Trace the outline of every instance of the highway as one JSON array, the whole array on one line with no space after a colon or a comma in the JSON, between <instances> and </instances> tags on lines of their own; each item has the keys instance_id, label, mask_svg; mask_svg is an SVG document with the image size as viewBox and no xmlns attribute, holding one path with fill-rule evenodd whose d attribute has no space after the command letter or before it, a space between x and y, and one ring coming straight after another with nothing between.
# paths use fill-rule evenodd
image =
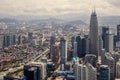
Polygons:
<instances>
[{"instance_id":1,"label":"highway","mask_svg":"<svg viewBox=\"0 0 120 80\"><path fill-rule=\"evenodd\" d=\"M21 67L12 68L11 67L8 71L2 72L0 74L6 74L15 72L21 69L23 69L24 65L19 66ZM27 63L25 64L30 64L30 63L35 61L41 57L48 53L49 49L46 49L44 52L40 53L40 55L36 57Z\"/></svg>"},{"instance_id":2,"label":"highway","mask_svg":"<svg viewBox=\"0 0 120 80\"><path fill-rule=\"evenodd\" d=\"M40 53L41 54L30 61L26 63L25 63L19 67L11 68L7 71L1 72L0 73L0 74L4 74L13 73L21 69L23 69L24 65L25 64L29 64L37 60L43 56L48 54L46 53L50 52L49 51L48 47L44 52ZM61 42L57 42L56 45L59 45L60 43Z\"/></svg>"}]
</instances>

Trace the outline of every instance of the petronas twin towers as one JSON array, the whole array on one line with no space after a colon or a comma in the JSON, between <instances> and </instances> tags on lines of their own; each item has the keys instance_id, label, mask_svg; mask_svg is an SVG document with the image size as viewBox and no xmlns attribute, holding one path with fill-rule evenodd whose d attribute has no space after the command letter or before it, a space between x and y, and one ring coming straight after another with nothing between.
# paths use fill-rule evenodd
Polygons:
<instances>
[{"instance_id":1,"label":"petronas twin towers","mask_svg":"<svg viewBox=\"0 0 120 80\"><path fill-rule=\"evenodd\" d=\"M98 31L98 24L97 15L95 11L96 10L92 11L90 22L90 54L95 54L97 58L99 51L99 44L98 40L99 42Z\"/></svg>"}]
</instances>

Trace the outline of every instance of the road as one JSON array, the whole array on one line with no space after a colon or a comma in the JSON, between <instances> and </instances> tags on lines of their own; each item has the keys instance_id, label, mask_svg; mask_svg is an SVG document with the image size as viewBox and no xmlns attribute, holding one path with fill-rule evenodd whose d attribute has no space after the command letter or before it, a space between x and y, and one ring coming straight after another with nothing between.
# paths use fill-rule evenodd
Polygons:
<instances>
[{"instance_id":1,"label":"road","mask_svg":"<svg viewBox=\"0 0 120 80\"><path fill-rule=\"evenodd\" d=\"M24 65L22 65L19 67L11 68L7 71L1 72L0 74L4 74L13 73L21 69L23 69ZM29 64L35 61L45 55L47 55L47 54L49 50L48 47L44 52L40 53L40 55L36 57L27 63L24 64ZM61 42L57 42L56 45L59 45L60 43Z\"/></svg>"}]
</instances>

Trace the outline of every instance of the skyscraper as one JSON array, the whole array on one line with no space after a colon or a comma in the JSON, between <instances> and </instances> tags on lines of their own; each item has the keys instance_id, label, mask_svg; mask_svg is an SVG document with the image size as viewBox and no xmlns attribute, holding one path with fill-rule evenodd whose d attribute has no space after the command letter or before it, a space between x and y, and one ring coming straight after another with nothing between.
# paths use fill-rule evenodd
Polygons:
<instances>
[{"instance_id":1,"label":"skyscraper","mask_svg":"<svg viewBox=\"0 0 120 80\"><path fill-rule=\"evenodd\" d=\"M56 41L55 36L52 35L50 41L50 49L49 58L52 58L52 50L54 43L55 45L55 39Z\"/></svg>"},{"instance_id":2,"label":"skyscraper","mask_svg":"<svg viewBox=\"0 0 120 80\"><path fill-rule=\"evenodd\" d=\"M60 53L61 57L61 70L64 71L65 69L64 70L67 60L67 41L62 37L60 41L60 51L61 55Z\"/></svg>"},{"instance_id":3,"label":"skyscraper","mask_svg":"<svg viewBox=\"0 0 120 80\"><path fill-rule=\"evenodd\" d=\"M24 80L44 80L44 79L46 76L46 64L38 62L34 62L28 65L25 65L24 68L24 75L26 79Z\"/></svg>"},{"instance_id":4,"label":"skyscraper","mask_svg":"<svg viewBox=\"0 0 120 80\"><path fill-rule=\"evenodd\" d=\"M71 46L72 50L72 55L75 56L77 55L77 45L76 36L74 36L71 38L71 42L72 48Z\"/></svg>"},{"instance_id":5,"label":"skyscraper","mask_svg":"<svg viewBox=\"0 0 120 80\"><path fill-rule=\"evenodd\" d=\"M119 42L120 40L120 25L117 25L117 36Z\"/></svg>"},{"instance_id":6,"label":"skyscraper","mask_svg":"<svg viewBox=\"0 0 120 80\"><path fill-rule=\"evenodd\" d=\"M105 48L105 35L108 30L109 32L109 27L105 26L103 26L102 29L102 36L103 44L103 48Z\"/></svg>"},{"instance_id":7,"label":"skyscraper","mask_svg":"<svg viewBox=\"0 0 120 80\"><path fill-rule=\"evenodd\" d=\"M77 44L77 54L79 58L80 56L80 58L85 56L86 52L86 41L85 37L81 36L77 36L76 38Z\"/></svg>"},{"instance_id":8,"label":"skyscraper","mask_svg":"<svg viewBox=\"0 0 120 80\"><path fill-rule=\"evenodd\" d=\"M28 45L31 46L33 45L33 32L28 32Z\"/></svg>"},{"instance_id":9,"label":"skyscraper","mask_svg":"<svg viewBox=\"0 0 120 80\"><path fill-rule=\"evenodd\" d=\"M102 65L100 66L99 75L99 79L97 80L110 80L110 69L108 65Z\"/></svg>"},{"instance_id":10,"label":"skyscraper","mask_svg":"<svg viewBox=\"0 0 120 80\"><path fill-rule=\"evenodd\" d=\"M95 69L91 64L87 63L86 65L82 64L75 64L75 68L74 66L75 70L74 68L75 72L75 80L96 80L97 78L96 74L97 75L96 67Z\"/></svg>"},{"instance_id":11,"label":"skyscraper","mask_svg":"<svg viewBox=\"0 0 120 80\"><path fill-rule=\"evenodd\" d=\"M99 40L98 33L98 22L96 12L94 12L96 11L92 12L91 16L90 25L90 54L96 54L94 55L98 56L98 50L99 52L98 48L99 50L99 46L98 43L99 45L98 38Z\"/></svg>"},{"instance_id":12,"label":"skyscraper","mask_svg":"<svg viewBox=\"0 0 120 80\"><path fill-rule=\"evenodd\" d=\"M52 57L51 58L53 63L56 64L58 63L60 55L59 57L59 46L54 44L52 47Z\"/></svg>"},{"instance_id":13,"label":"skyscraper","mask_svg":"<svg viewBox=\"0 0 120 80\"><path fill-rule=\"evenodd\" d=\"M113 45L113 41L114 43L113 38L113 34L110 30L106 32L105 37L105 50L108 52L113 52L113 47L114 49Z\"/></svg>"}]
</instances>

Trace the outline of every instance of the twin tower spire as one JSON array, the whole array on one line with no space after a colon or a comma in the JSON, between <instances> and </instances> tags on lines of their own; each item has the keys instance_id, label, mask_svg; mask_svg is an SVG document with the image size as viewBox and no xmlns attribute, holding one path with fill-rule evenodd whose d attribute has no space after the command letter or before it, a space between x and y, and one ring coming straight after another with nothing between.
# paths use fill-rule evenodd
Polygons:
<instances>
[{"instance_id":1,"label":"twin tower spire","mask_svg":"<svg viewBox=\"0 0 120 80\"><path fill-rule=\"evenodd\" d=\"M98 31L98 22L96 12L94 8L92 11L90 22L90 34L89 32L90 38L90 54L92 54L96 55L97 58L99 51L99 44L98 40L99 42Z\"/></svg>"}]
</instances>

